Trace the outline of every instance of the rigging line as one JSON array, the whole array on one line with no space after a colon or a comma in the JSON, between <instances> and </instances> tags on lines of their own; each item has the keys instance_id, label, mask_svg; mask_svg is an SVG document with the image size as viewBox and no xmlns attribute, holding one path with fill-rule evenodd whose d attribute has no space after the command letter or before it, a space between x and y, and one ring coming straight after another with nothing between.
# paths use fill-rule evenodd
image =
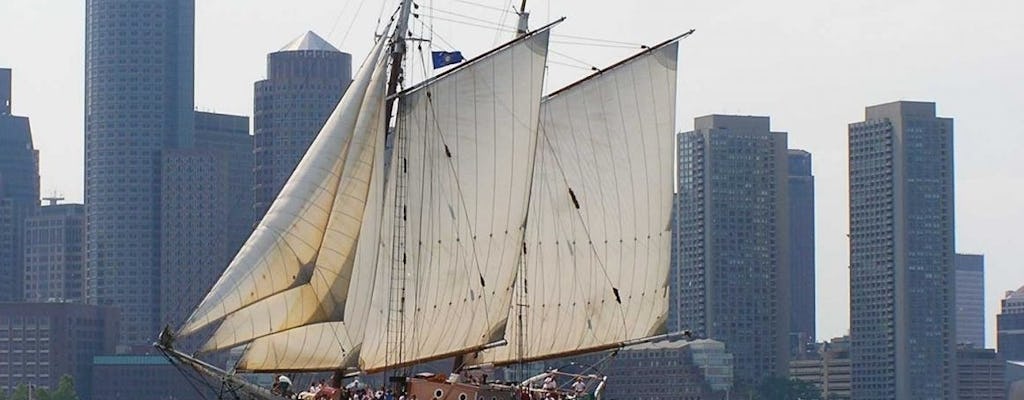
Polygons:
<instances>
[{"instance_id":1,"label":"rigging line","mask_svg":"<svg viewBox=\"0 0 1024 400\"><path fill-rule=\"evenodd\" d=\"M598 69L595 65L561 52L556 51L549 48L549 52L553 53L579 63L583 65L586 65L593 70L597 70Z\"/></svg>"},{"instance_id":2,"label":"rigging line","mask_svg":"<svg viewBox=\"0 0 1024 400\"><path fill-rule=\"evenodd\" d=\"M433 30L433 27L428 25L424 22L416 18L416 22L420 23L424 27L431 33L432 37L435 36L442 42L446 45L448 49L455 49L455 46L451 43L443 38L440 34ZM432 45L435 42L431 41ZM426 65L424 62L424 66Z\"/></svg>"},{"instance_id":3,"label":"rigging line","mask_svg":"<svg viewBox=\"0 0 1024 400\"><path fill-rule=\"evenodd\" d=\"M636 47L640 47L644 45L642 43L619 41L582 36L571 35L563 34L554 34L553 32L552 37L558 37L563 38L583 40L590 41L624 45Z\"/></svg>"},{"instance_id":4,"label":"rigging line","mask_svg":"<svg viewBox=\"0 0 1024 400\"><path fill-rule=\"evenodd\" d=\"M463 0L453 0L451 1L456 2L475 6L491 10L503 12L508 12L508 10L500 8L482 4L474 2Z\"/></svg>"},{"instance_id":5,"label":"rigging line","mask_svg":"<svg viewBox=\"0 0 1024 400\"><path fill-rule=\"evenodd\" d=\"M569 67L581 70L584 70L591 71L591 68L582 66L575 64L566 63L557 61L554 61L549 59L547 63L552 64Z\"/></svg>"},{"instance_id":6,"label":"rigging line","mask_svg":"<svg viewBox=\"0 0 1024 400\"><path fill-rule=\"evenodd\" d=\"M499 25L492 25L490 26L474 23L447 18L436 16L432 18L439 20L471 26L487 29L492 29L497 30L501 32L510 33L515 31Z\"/></svg>"},{"instance_id":7,"label":"rigging line","mask_svg":"<svg viewBox=\"0 0 1024 400\"><path fill-rule=\"evenodd\" d=\"M201 398L205 400L206 398L202 391L197 387L193 381L192 374L186 373L181 364L173 358L162 348L157 348L161 353L168 361L185 379ZM209 389L213 390L213 386L204 380L203 382ZM196 371L197 374L201 374L193 367L191 368Z\"/></svg>"},{"instance_id":8,"label":"rigging line","mask_svg":"<svg viewBox=\"0 0 1024 400\"><path fill-rule=\"evenodd\" d=\"M335 31L343 15L345 10L348 6L352 0L346 0L339 9L339 11L331 28L328 33L328 37L331 37Z\"/></svg>"},{"instance_id":9,"label":"rigging line","mask_svg":"<svg viewBox=\"0 0 1024 400\"><path fill-rule=\"evenodd\" d=\"M348 27L340 42L341 45L344 45L352 29L355 24L355 22L358 18L361 11L366 0L360 0L360 1L353 16L352 21L350 22Z\"/></svg>"},{"instance_id":10,"label":"rigging line","mask_svg":"<svg viewBox=\"0 0 1024 400\"><path fill-rule=\"evenodd\" d=\"M429 10L440 13L462 18L487 24L495 24L492 20L488 20L463 14L456 12L438 8L428 8ZM507 28L499 23L498 26L501 26L503 28Z\"/></svg>"},{"instance_id":11,"label":"rigging line","mask_svg":"<svg viewBox=\"0 0 1024 400\"><path fill-rule=\"evenodd\" d=\"M642 49L642 45L632 45L610 44L593 43L581 42L568 41L552 40L551 43L561 44L568 45L585 46L594 47L609 48L628 49Z\"/></svg>"}]
</instances>

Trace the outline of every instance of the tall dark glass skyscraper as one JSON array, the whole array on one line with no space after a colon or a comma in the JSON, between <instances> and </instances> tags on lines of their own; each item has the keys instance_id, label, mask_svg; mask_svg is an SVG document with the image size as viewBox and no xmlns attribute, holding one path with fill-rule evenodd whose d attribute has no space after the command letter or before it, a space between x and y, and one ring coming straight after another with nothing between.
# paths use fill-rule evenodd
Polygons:
<instances>
[{"instance_id":1,"label":"tall dark glass skyscraper","mask_svg":"<svg viewBox=\"0 0 1024 400\"><path fill-rule=\"evenodd\" d=\"M984 299L985 289L984 278L985 274L984 263L984 255L978 254L955 254L956 318L956 335L958 344L967 344L981 349L985 348L985 312Z\"/></svg>"},{"instance_id":2,"label":"tall dark glass skyscraper","mask_svg":"<svg viewBox=\"0 0 1024 400\"><path fill-rule=\"evenodd\" d=\"M21 301L23 297L24 255L24 221L38 209L40 192L39 185L38 151L34 149L31 135L29 118L12 115L12 73L10 69L0 68L0 278L0 302Z\"/></svg>"},{"instance_id":3,"label":"tall dark glass skyscraper","mask_svg":"<svg viewBox=\"0 0 1024 400\"><path fill-rule=\"evenodd\" d=\"M254 106L254 214L255 219L261 219L341 98L351 81L351 55L341 52L312 32L307 32L278 51L267 55L267 79L255 83Z\"/></svg>"},{"instance_id":4,"label":"tall dark glass skyscraper","mask_svg":"<svg viewBox=\"0 0 1024 400\"><path fill-rule=\"evenodd\" d=\"M935 103L901 101L866 108L865 121L849 124L850 274L852 393L854 399L902 399L915 400L956 398L956 365L954 245L953 148L953 119L936 117Z\"/></svg>"},{"instance_id":5,"label":"tall dark glass skyscraper","mask_svg":"<svg viewBox=\"0 0 1024 400\"><path fill-rule=\"evenodd\" d=\"M678 135L678 189L675 220L676 257L674 277L673 310L678 313L676 329L690 329L698 336L722 341L733 356L736 393L745 396L766 378L786 375L788 371L789 335L789 232L787 133L771 132L769 117L711 115L695 119L695 130Z\"/></svg>"},{"instance_id":6,"label":"tall dark glass skyscraper","mask_svg":"<svg viewBox=\"0 0 1024 400\"><path fill-rule=\"evenodd\" d=\"M85 199L87 224L86 301L93 304L118 306L121 312L121 345L149 344L159 330L159 295L162 155L164 150L190 146L193 140L193 90L194 0L86 0L85 79Z\"/></svg>"},{"instance_id":7,"label":"tall dark glass skyscraper","mask_svg":"<svg viewBox=\"0 0 1024 400\"><path fill-rule=\"evenodd\" d=\"M802 150L789 150L788 155L789 220L790 284L791 303L790 308L790 341L792 352L803 352L806 345L815 343L815 331L816 327L815 310L815 228L814 177L812 173L812 157L809 152Z\"/></svg>"}]
</instances>

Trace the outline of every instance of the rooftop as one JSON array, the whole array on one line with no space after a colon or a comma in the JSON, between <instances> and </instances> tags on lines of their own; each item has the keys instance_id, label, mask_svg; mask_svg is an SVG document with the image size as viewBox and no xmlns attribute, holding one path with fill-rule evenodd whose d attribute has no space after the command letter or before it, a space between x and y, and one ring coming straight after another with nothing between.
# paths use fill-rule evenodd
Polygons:
<instances>
[{"instance_id":1,"label":"rooftop","mask_svg":"<svg viewBox=\"0 0 1024 400\"><path fill-rule=\"evenodd\" d=\"M308 31L289 43L279 50L279 52L292 51L318 51L341 52L324 39L311 31Z\"/></svg>"}]
</instances>

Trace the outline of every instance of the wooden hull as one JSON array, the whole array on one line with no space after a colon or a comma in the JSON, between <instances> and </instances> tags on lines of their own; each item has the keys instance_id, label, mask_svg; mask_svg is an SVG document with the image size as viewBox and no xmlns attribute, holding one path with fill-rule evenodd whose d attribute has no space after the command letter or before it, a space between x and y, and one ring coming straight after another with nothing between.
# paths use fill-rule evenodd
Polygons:
<instances>
[{"instance_id":1,"label":"wooden hull","mask_svg":"<svg viewBox=\"0 0 1024 400\"><path fill-rule=\"evenodd\" d=\"M407 390L409 399L424 400L511 400L515 398L515 393L510 387L490 385L476 385L465 383L449 383L445 381L417 378L411 378L408 382Z\"/></svg>"}]
</instances>

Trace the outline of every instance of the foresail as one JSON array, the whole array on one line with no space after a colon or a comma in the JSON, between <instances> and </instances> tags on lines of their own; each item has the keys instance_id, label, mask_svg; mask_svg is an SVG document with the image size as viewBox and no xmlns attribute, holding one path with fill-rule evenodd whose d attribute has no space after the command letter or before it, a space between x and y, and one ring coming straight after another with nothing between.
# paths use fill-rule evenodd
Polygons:
<instances>
[{"instance_id":1,"label":"foresail","mask_svg":"<svg viewBox=\"0 0 1024 400\"><path fill-rule=\"evenodd\" d=\"M398 172L385 189L385 221L382 225L383 254L380 258L364 344L360 354L360 368L367 372L458 354L503 339L513 283L520 255L536 146L539 109L549 37L547 27L400 95L393 169ZM404 285L405 310L400 329L395 330L398 319L394 300L396 283ZM393 276L397 263L404 263L405 276ZM391 331L387 323L393 317Z\"/></svg>"},{"instance_id":2,"label":"foresail","mask_svg":"<svg viewBox=\"0 0 1024 400\"><path fill-rule=\"evenodd\" d=\"M339 318L347 297L356 244L365 208L373 161L384 151L376 138L383 135L383 79L385 67L381 54L384 44L382 39L367 58L356 78L261 222L220 279L181 330L184 335L223 319L225 319L203 350L222 349L292 327Z\"/></svg>"},{"instance_id":3,"label":"foresail","mask_svg":"<svg viewBox=\"0 0 1024 400\"><path fill-rule=\"evenodd\" d=\"M668 307L667 293L670 244L670 217L673 188L673 147L678 43L674 41L655 48L547 97L541 107L541 128L525 242L527 252L518 284L526 283L525 307L510 307L508 345L478 353L472 363L508 364L521 360L536 360L612 347L623 342L656 334L663 330ZM517 318L522 312L522 331Z\"/></svg>"},{"instance_id":4,"label":"foresail","mask_svg":"<svg viewBox=\"0 0 1024 400\"><path fill-rule=\"evenodd\" d=\"M366 204L364 223L361 229L347 302L344 306L344 319L306 325L258 338L248 344L237 366L238 370L258 372L265 371L319 371L358 368L358 356L364 335L376 276L378 255L383 254L380 228L383 208L383 183L387 180L394 180L395 168L388 172L388 179L384 179L384 163L382 157L377 157L374 161L369 193ZM384 149L384 134L376 136L378 148Z\"/></svg>"}]
</instances>

